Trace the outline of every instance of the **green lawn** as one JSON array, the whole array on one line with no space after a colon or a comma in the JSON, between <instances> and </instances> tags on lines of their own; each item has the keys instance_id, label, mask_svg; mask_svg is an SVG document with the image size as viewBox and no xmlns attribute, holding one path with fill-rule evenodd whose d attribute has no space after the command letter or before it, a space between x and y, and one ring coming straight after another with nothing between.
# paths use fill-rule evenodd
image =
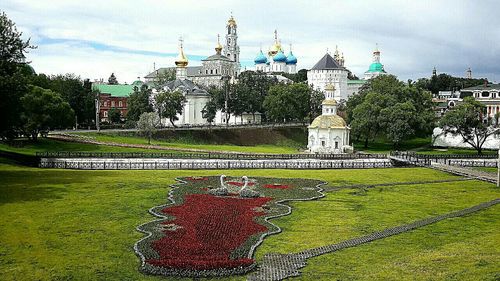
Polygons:
<instances>
[{"instance_id":1,"label":"green lawn","mask_svg":"<svg viewBox=\"0 0 500 281\"><path fill-rule=\"evenodd\" d=\"M165 202L170 185L179 176L226 174L232 176L302 177L324 180L333 186L349 184L367 184L456 178L454 176L423 168L344 170L252 170L198 171L88 171L27 168L8 164L0 164L0 242L0 274L2 280L180 280L147 276L137 272L138 260L131 247L143 235L135 231L136 226L154 218L146 212L151 207ZM499 280L500 241L500 205L488 210L465 217L440 222L411 232L308 260L308 264L299 280ZM267 252L296 252L302 249L330 244L377 230L448 212L500 197L500 190L493 185L477 181L379 187L371 189L345 189L327 193L327 197L316 201L293 203L293 215L273 220L283 228L283 233L267 238L257 252L258 260ZM244 276L224 280L245 280Z\"/></svg>"},{"instance_id":2,"label":"green lawn","mask_svg":"<svg viewBox=\"0 0 500 281\"><path fill-rule=\"evenodd\" d=\"M296 147L285 145L287 144L280 145L264 144L249 146L245 146L226 144L191 143L180 140L169 141L157 140L152 140L151 144L168 147L183 149L197 149L215 151L226 151L248 153L266 153L285 154L296 153L299 151ZM90 132L88 133L78 133L78 135L94 137L97 141L133 144L139 144L143 145L148 144L147 139L145 138L134 136L125 136L114 133L98 133Z\"/></svg>"},{"instance_id":3,"label":"green lawn","mask_svg":"<svg viewBox=\"0 0 500 281\"><path fill-rule=\"evenodd\" d=\"M50 139L41 138L36 142L28 142L24 145L20 147L11 146L4 143L0 142L0 151L14 152L29 155L35 155L36 152L42 152L49 151L47 152L58 151L81 151L104 152L150 152L183 153L178 151L170 151L149 149L135 148L129 148L113 146L91 144L70 142L61 141Z\"/></svg>"}]
</instances>

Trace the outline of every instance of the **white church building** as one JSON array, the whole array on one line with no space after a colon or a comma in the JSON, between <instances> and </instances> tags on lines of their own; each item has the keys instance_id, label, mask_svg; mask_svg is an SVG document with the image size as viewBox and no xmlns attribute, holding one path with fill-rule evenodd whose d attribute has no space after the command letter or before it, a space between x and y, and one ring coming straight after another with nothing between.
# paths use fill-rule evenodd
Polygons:
<instances>
[{"instance_id":1,"label":"white church building","mask_svg":"<svg viewBox=\"0 0 500 281\"><path fill-rule=\"evenodd\" d=\"M313 120L311 124L308 128L308 150L312 153L343 153L352 152L352 148L349 144L350 140L350 129L343 118L337 115L337 102L335 98L338 98L338 90L335 89L334 85L330 83L325 88L325 99L322 103L322 114Z\"/></svg>"}]
</instances>

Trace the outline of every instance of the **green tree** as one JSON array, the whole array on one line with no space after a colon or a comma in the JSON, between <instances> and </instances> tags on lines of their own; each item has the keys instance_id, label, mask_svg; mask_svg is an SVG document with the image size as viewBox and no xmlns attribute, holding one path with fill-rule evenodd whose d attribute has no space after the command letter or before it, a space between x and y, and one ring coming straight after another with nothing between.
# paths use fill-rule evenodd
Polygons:
<instances>
[{"instance_id":1,"label":"green tree","mask_svg":"<svg viewBox=\"0 0 500 281\"><path fill-rule=\"evenodd\" d=\"M305 84L278 84L270 88L269 93L264 102L264 106L268 119L277 122L302 121L310 114L311 104L311 88Z\"/></svg>"},{"instance_id":2,"label":"green tree","mask_svg":"<svg viewBox=\"0 0 500 281\"><path fill-rule=\"evenodd\" d=\"M149 98L152 94L152 90L147 85L143 84L140 88L136 86L133 92L129 97L127 101L128 106L127 119L129 120L138 121L141 114L145 112L152 112L153 108L150 102Z\"/></svg>"},{"instance_id":3,"label":"green tree","mask_svg":"<svg viewBox=\"0 0 500 281\"><path fill-rule=\"evenodd\" d=\"M311 88L310 91L310 101L309 118L311 121L313 120L322 113L322 103L325 98L325 96L323 92Z\"/></svg>"},{"instance_id":4,"label":"green tree","mask_svg":"<svg viewBox=\"0 0 500 281\"><path fill-rule=\"evenodd\" d=\"M157 130L157 129L160 124L160 120L157 114L153 112L145 112L141 114L137 123L137 128L140 134L148 138L148 144L151 144L151 139L153 135Z\"/></svg>"},{"instance_id":5,"label":"green tree","mask_svg":"<svg viewBox=\"0 0 500 281\"><path fill-rule=\"evenodd\" d=\"M153 86L158 92L162 90L164 85L168 82L176 79L176 74L175 69L171 68L166 68L168 69L163 69L157 70L157 74L153 80Z\"/></svg>"},{"instance_id":6,"label":"green tree","mask_svg":"<svg viewBox=\"0 0 500 281\"><path fill-rule=\"evenodd\" d=\"M16 137L18 130L21 125L21 112L22 110L21 97L29 91L27 83L28 81L24 73L26 65L27 67L25 54L30 50L37 47L30 45L29 39L25 41L22 38L22 33L17 31L14 22L11 21L3 11L0 15L0 108L0 137L3 139L11 139Z\"/></svg>"},{"instance_id":7,"label":"green tree","mask_svg":"<svg viewBox=\"0 0 500 281\"><path fill-rule=\"evenodd\" d=\"M156 97L156 104L158 108L158 112L160 112L160 117L168 118L174 128L175 126L174 121L178 120L177 115L182 113L184 106L186 102L186 98L181 92L177 91L161 91Z\"/></svg>"},{"instance_id":8,"label":"green tree","mask_svg":"<svg viewBox=\"0 0 500 281\"><path fill-rule=\"evenodd\" d=\"M70 125L73 118L74 113L69 104L62 99L60 95L50 90L41 88L36 86L33 86L28 94L24 95L21 100L23 110L22 112L23 132L34 140L37 140L39 133L54 128L64 128Z\"/></svg>"},{"instance_id":9,"label":"green tree","mask_svg":"<svg viewBox=\"0 0 500 281\"><path fill-rule=\"evenodd\" d=\"M390 75L383 75L372 79L363 85L358 95L354 95L346 102L347 108L346 107L347 121L351 126L354 139L363 139L366 148L370 140L374 139L378 136L385 136L386 139L391 140L395 147L400 146L401 142L406 139L413 136L425 136L429 135L434 127L435 119L435 115L433 109L432 97L429 91L423 89L415 83L405 83L398 80L396 76ZM407 114L402 114L392 115L389 111L394 110L399 112L404 109L407 109L414 113L411 117ZM399 118L393 123L390 122L389 118ZM400 128L406 132L396 132ZM407 130L404 128L412 128Z\"/></svg>"},{"instance_id":10,"label":"green tree","mask_svg":"<svg viewBox=\"0 0 500 281\"><path fill-rule=\"evenodd\" d=\"M117 85L118 83L118 81L115 75L114 74L113 72L108 79L108 84L111 85Z\"/></svg>"},{"instance_id":11,"label":"green tree","mask_svg":"<svg viewBox=\"0 0 500 281\"><path fill-rule=\"evenodd\" d=\"M207 102L202 111L202 117L206 119L210 126L211 126L215 119L217 110L217 105L215 101L215 100L212 100L212 99Z\"/></svg>"},{"instance_id":12,"label":"green tree","mask_svg":"<svg viewBox=\"0 0 500 281\"><path fill-rule=\"evenodd\" d=\"M110 122L110 123L114 123L114 124L122 122L121 121L121 113L119 109L112 107L108 112L108 118Z\"/></svg>"},{"instance_id":13,"label":"green tree","mask_svg":"<svg viewBox=\"0 0 500 281\"><path fill-rule=\"evenodd\" d=\"M385 130L387 139L391 141L393 144L394 149L399 149L402 142L414 136L416 131L414 125L418 122L414 119L417 115L416 109L410 101L403 103L397 103L389 107L384 108L380 112L380 120L382 125Z\"/></svg>"},{"instance_id":14,"label":"green tree","mask_svg":"<svg viewBox=\"0 0 500 281\"><path fill-rule=\"evenodd\" d=\"M442 129L445 136L449 134L453 136L461 136L464 142L472 146L481 155L484 143L489 136L498 133L498 127L494 126L492 118L483 118L487 116L486 107L472 97L465 97L463 102L446 113L440 120L439 125Z\"/></svg>"}]
</instances>

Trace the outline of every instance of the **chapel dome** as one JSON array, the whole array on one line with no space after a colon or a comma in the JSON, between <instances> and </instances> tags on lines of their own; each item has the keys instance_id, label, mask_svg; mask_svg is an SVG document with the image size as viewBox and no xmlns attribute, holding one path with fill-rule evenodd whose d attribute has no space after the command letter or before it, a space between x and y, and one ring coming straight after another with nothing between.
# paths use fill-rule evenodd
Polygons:
<instances>
[{"instance_id":1,"label":"chapel dome","mask_svg":"<svg viewBox=\"0 0 500 281\"><path fill-rule=\"evenodd\" d=\"M382 64L378 62L375 62L371 64L369 68L368 72L385 72L384 68Z\"/></svg>"},{"instance_id":2,"label":"chapel dome","mask_svg":"<svg viewBox=\"0 0 500 281\"><path fill-rule=\"evenodd\" d=\"M345 120L341 117L337 115L321 115L317 117L316 117L308 128L312 129L316 128L323 129L343 129L347 127Z\"/></svg>"},{"instance_id":3,"label":"chapel dome","mask_svg":"<svg viewBox=\"0 0 500 281\"><path fill-rule=\"evenodd\" d=\"M293 65L297 64L297 59L293 54L291 50L289 54L290 55L288 55L286 60L286 64Z\"/></svg>"},{"instance_id":4,"label":"chapel dome","mask_svg":"<svg viewBox=\"0 0 500 281\"><path fill-rule=\"evenodd\" d=\"M267 63L267 59L265 55L263 54L262 49L260 52L254 60L254 63L257 64L263 64Z\"/></svg>"},{"instance_id":5,"label":"chapel dome","mask_svg":"<svg viewBox=\"0 0 500 281\"><path fill-rule=\"evenodd\" d=\"M281 50L279 50L279 52L273 57L273 61L278 62L286 62L287 58Z\"/></svg>"}]
</instances>

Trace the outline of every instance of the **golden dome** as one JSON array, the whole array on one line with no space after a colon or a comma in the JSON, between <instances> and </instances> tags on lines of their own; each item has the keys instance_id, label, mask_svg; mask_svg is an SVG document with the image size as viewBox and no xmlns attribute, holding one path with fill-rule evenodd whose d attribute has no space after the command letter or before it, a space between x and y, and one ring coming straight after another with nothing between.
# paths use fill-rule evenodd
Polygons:
<instances>
[{"instance_id":1,"label":"golden dome","mask_svg":"<svg viewBox=\"0 0 500 281\"><path fill-rule=\"evenodd\" d=\"M230 20L229 18L227 25L230 26L234 26L236 27L237 25L235 20L231 14Z\"/></svg>"},{"instance_id":2,"label":"golden dome","mask_svg":"<svg viewBox=\"0 0 500 281\"><path fill-rule=\"evenodd\" d=\"M335 91L335 86L332 84L330 83L326 85L324 89L326 91Z\"/></svg>"},{"instance_id":3,"label":"golden dome","mask_svg":"<svg viewBox=\"0 0 500 281\"><path fill-rule=\"evenodd\" d=\"M329 106L337 105L337 101L334 99L325 99L324 101L323 99L322 105L331 105Z\"/></svg>"},{"instance_id":4,"label":"golden dome","mask_svg":"<svg viewBox=\"0 0 500 281\"><path fill-rule=\"evenodd\" d=\"M314 120L308 128L312 129L316 128L323 129L340 129L347 128L347 124L343 118L337 115L321 115L314 119Z\"/></svg>"},{"instance_id":5,"label":"golden dome","mask_svg":"<svg viewBox=\"0 0 500 281\"><path fill-rule=\"evenodd\" d=\"M175 62L176 66L181 67L186 67L188 64L188 60L183 51L183 49L182 38L180 41L180 49L179 54Z\"/></svg>"},{"instance_id":6,"label":"golden dome","mask_svg":"<svg viewBox=\"0 0 500 281\"><path fill-rule=\"evenodd\" d=\"M268 56L273 56L277 54L280 50L282 50L280 41L278 40L277 31L276 29L274 32L274 36L275 42L270 48L268 54L270 55Z\"/></svg>"},{"instance_id":7,"label":"golden dome","mask_svg":"<svg viewBox=\"0 0 500 281\"><path fill-rule=\"evenodd\" d=\"M223 47L220 43L219 37L220 39L219 33L217 36L217 44L215 48L215 50L217 54L221 54L221 52L223 48Z\"/></svg>"}]
</instances>

